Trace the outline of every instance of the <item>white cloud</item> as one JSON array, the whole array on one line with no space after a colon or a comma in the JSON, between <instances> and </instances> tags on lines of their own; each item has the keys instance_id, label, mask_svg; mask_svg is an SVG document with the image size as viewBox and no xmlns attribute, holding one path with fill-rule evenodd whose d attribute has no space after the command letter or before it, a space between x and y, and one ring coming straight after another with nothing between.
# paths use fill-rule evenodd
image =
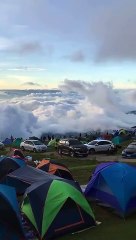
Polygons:
<instances>
[{"instance_id":1,"label":"white cloud","mask_svg":"<svg viewBox=\"0 0 136 240\"><path fill-rule=\"evenodd\" d=\"M19 66L21 67L15 67L13 69L13 67L5 69L8 71L47 71L47 68L40 67L36 67L24 66ZM3 70L4 70L4 68L0 69Z\"/></svg>"},{"instance_id":2,"label":"white cloud","mask_svg":"<svg viewBox=\"0 0 136 240\"><path fill-rule=\"evenodd\" d=\"M25 82L21 85L26 86L42 86L40 84L33 82Z\"/></svg>"},{"instance_id":3,"label":"white cloud","mask_svg":"<svg viewBox=\"0 0 136 240\"><path fill-rule=\"evenodd\" d=\"M27 137L31 135L35 135L40 136L44 132L52 131L54 133L58 132L61 133L75 131L79 132L91 130L91 129L96 130L99 128L104 129L112 129L120 127L132 127L136 121L136 116L126 114L128 111L135 110L135 103L136 101L135 90L130 90L126 91L113 89L112 85L99 82L90 84L85 82L65 80L61 86L62 91L38 90L33 90L8 92L4 99L4 92L0 97L0 109L3 114L0 120L0 137L6 137L13 133L15 137L20 136Z\"/></svg>"}]
</instances>

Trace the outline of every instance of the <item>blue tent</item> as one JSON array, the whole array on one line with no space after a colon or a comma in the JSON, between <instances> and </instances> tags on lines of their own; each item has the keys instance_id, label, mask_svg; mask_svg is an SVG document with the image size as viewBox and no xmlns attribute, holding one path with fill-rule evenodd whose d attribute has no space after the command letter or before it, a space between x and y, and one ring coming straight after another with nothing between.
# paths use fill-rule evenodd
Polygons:
<instances>
[{"instance_id":1,"label":"blue tent","mask_svg":"<svg viewBox=\"0 0 136 240\"><path fill-rule=\"evenodd\" d=\"M21 221L21 217L17 200L16 195L15 189L11 187L4 185L0 184L0 239L5 240L9 239L14 240L25 239Z\"/></svg>"},{"instance_id":2,"label":"blue tent","mask_svg":"<svg viewBox=\"0 0 136 240\"><path fill-rule=\"evenodd\" d=\"M95 171L85 190L85 196L89 198L92 198L101 202L110 205L112 209L113 208L117 210L117 211L121 216L125 216L127 214L136 210L136 169L135 167L125 163L115 162L111 162L107 163L103 163L99 165L98 166Z\"/></svg>"},{"instance_id":3,"label":"blue tent","mask_svg":"<svg viewBox=\"0 0 136 240\"><path fill-rule=\"evenodd\" d=\"M8 173L13 171L16 170L16 169L26 165L25 161L21 159L13 158L5 156L1 157L0 158L0 181L3 180L3 179Z\"/></svg>"},{"instance_id":4,"label":"blue tent","mask_svg":"<svg viewBox=\"0 0 136 240\"><path fill-rule=\"evenodd\" d=\"M8 145L12 144L12 140L10 138L6 138L3 142L4 145Z\"/></svg>"}]
</instances>

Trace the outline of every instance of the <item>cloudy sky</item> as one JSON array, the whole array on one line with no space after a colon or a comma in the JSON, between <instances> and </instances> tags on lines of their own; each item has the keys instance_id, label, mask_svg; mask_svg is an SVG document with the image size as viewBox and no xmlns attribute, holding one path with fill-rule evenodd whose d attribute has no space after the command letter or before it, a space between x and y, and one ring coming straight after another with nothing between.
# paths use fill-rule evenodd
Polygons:
<instances>
[{"instance_id":1,"label":"cloudy sky","mask_svg":"<svg viewBox=\"0 0 136 240\"><path fill-rule=\"evenodd\" d=\"M85 81L89 83L102 81L112 83L115 88L136 89L136 29L135 25L136 21L136 0L5 0L0 2L0 89L7 89L50 88L55 88L66 79L71 80L78 80Z\"/></svg>"}]
</instances>

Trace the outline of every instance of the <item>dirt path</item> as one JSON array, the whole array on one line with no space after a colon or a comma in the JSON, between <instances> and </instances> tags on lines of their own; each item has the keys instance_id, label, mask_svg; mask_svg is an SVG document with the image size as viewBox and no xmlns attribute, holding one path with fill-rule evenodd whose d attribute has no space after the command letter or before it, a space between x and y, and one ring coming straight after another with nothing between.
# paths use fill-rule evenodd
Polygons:
<instances>
[{"instance_id":1,"label":"dirt path","mask_svg":"<svg viewBox=\"0 0 136 240\"><path fill-rule=\"evenodd\" d=\"M136 159L126 159L121 157L123 156L119 155L108 155L110 156L102 154L100 155L101 154L97 155L94 155L94 157L96 160L96 161L100 162L107 161L105 162L109 161L113 161L128 162L133 162L131 163L136 162Z\"/></svg>"}]
</instances>

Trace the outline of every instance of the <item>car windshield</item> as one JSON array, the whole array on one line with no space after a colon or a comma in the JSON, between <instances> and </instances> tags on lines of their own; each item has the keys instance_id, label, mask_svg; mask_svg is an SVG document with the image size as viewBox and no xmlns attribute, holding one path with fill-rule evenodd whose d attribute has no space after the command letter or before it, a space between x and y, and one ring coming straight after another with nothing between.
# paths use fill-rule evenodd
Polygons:
<instances>
[{"instance_id":1,"label":"car windshield","mask_svg":"<svg viewBox=\"0 0 136 240\"><path fill-rule=\"evenodd\" d=\"M70 140L70 144L73 145L78 145L82 144L80 141L76 140Z\"/></svg>"},{"instance_id":2,"label":"car windshield","mask_svg":"<svg viewBox=\"0 0 136 240\"><path fill-rule=\"evenodd\" d=\"M39 141L34 141L33 143L36 145L43 145L43 143Z\"/></svg>"},{"instance_id":3,"label":"car windshield","mask_svg":"<svg viewBox=\"0 0 136 240\"><path fill-rule=\"evenodd\" d=\"M126 148L129 149L136 149L136 145L132 144L131 144Z\"/></svg>"},{"instance_id":4,"label":"car windshield","mask_svg":"<svg viewBox=\"0 0 136 240\"><path fill-rule=\"evenodd\" d=\"M96 141L92 141L88 143L90 144L88 145L94 145L98 142Z\"/></svg>"},{"instance_id":5,"label":"car windshield","mask_svg":"<svg viewBox=\"0 0 136 240\"><path fill-rule=\"evenodd\" d=\"M129 145L131 145L136 146L136 142L134 142Z\"/></svg>"}]
</instances>

